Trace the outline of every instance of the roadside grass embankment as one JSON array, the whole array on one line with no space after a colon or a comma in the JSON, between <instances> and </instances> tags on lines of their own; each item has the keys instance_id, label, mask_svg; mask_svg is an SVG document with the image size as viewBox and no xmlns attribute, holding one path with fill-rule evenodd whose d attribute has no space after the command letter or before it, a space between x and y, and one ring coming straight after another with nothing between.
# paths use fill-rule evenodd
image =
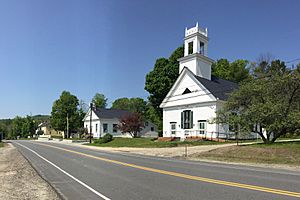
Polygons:
<instances>
[{"instance_id":1,"label":"roadside grass embankment","mask_svg":"<svg viewBox=\"0 0 300 200\"><path fill-rule=\"evenodd\" d=\"M86 144L86 145L104 147L126 147L147 148L160 148L173 147L186 146L184 145L192 146L205 145L209 145L224 144L224 141L223 143L212 141L204 141L206 140L200 141L159 141L149 138L113 138L113 140L107 143L98 144L94 143L90 144Z\"/></svg>"},{"instance_id":2,"label":"roadside grass embankment","mask_svg":"<svg viewBox=\"0 0 300 200\"><path fill-rule=\"evenodd\" d=\"M284 164L296 166L300 166L300 141L292 141L290 142L276 142L272 144L258 144L244 145L225 147L212 150L207 152L196 153L190 156L193 158L198 159L205 159L212 160L229 162L248 163L276 164Z\"/></svg>"}]
</instances>

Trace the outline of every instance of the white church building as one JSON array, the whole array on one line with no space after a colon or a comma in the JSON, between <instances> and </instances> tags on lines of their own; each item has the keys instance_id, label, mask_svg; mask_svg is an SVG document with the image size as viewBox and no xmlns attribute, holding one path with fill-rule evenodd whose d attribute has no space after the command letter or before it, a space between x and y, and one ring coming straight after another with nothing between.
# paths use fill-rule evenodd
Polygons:
<instances>
[{"instance_id":1,"label":"white church building","mask_svg":"<svg viewBox=\"0 0 300 200\"><path fill-rule=\"evenodd\" d=\"M227 99L229 93L238 88L237 84L230 81L224 80L211 75L211 66L214 61L208 57L208 34L207 29L201 29L197 23L195 27L185 30L184 47L184 57L178 59L179 63L179 76L160 106L163 110L163 137L177 137L183 139L187 137L199 137L222 138L229 136L229 126L225 124L217 124L213 122L217 111L219 110Z\"/></svg>"}]
</instances>

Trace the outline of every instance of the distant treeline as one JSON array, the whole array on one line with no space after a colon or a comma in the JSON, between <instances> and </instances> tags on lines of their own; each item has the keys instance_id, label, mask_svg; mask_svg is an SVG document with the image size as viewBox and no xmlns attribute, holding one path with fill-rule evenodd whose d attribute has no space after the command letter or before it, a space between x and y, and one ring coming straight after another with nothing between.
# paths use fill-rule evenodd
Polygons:
<instances>
[{"instance_id":1,"label":"distant treeline","mask_svg":"<svg viewBox=\"0 0 300 200\"><path fill-rule=\"evenodd\" d=\"M34 115L36 116L32 116L20 117L18 116L13 119L0 119L0 131L6 139L16 139L18 135L19 136L23 138L34 135L38 125L42 122L51 120L49 115Z\"/></svg>"}]
</instances>

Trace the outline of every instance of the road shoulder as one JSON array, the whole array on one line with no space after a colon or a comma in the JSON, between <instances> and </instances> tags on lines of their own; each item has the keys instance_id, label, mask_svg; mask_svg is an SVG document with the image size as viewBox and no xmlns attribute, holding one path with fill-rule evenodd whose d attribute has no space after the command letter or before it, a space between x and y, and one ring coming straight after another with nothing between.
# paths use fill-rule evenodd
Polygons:
<instances>
[{"instance_id":1,"label":"road shoulder","mask_svg":"<svg viewBox=\"0 0 300 200\"><path fill-rule=\"evenodd\" d=\"M6 143L4 148L0 148L0 199L16 199L51 200L59 200L60 198L53 189L46 181L42 179L29 163L13 145L9 143Z\"/></svg>"}]
</instances>

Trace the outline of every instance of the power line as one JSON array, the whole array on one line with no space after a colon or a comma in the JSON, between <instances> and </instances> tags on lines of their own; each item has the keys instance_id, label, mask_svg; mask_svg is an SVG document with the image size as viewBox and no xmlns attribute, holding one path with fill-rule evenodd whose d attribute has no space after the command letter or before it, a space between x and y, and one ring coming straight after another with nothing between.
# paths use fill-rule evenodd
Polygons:
<instances>
[{"instance_id":1,"label":"power line","mask_svg":"<svg viewBox=\"0 0 300 200\"><path fill-rule=\"evenodd\" d=\"M291 63L296 61L300 61L300 58L296 58L298 59L289 60L291 61L287 61L284 63Z\"/></svg>"}]
</instances>

